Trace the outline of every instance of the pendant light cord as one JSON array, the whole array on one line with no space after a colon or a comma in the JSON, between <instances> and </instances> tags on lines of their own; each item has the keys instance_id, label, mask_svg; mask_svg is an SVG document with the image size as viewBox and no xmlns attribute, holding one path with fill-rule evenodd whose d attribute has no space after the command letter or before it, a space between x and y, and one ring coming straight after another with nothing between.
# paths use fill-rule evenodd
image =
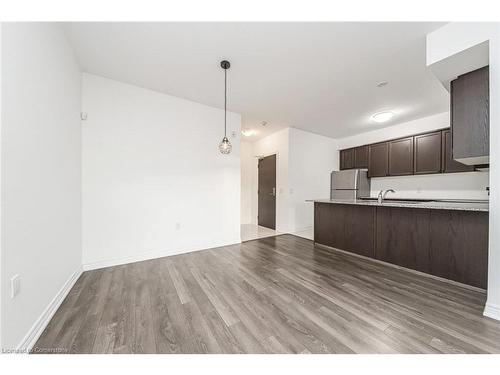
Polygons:
<instances>
[{"instance_id":1,"label":"pendant light cord","mask_svg":"<svg viewBox=\"0 0 500 375\"><path fill-rule=\"evenodd\" d=\"M224 69L225 77L224 96L224 137L227 137L227 130L226 132L227 127L226 123L227 119L226 120L227 116L227 68Z\"/></svg>"}]
</instances>

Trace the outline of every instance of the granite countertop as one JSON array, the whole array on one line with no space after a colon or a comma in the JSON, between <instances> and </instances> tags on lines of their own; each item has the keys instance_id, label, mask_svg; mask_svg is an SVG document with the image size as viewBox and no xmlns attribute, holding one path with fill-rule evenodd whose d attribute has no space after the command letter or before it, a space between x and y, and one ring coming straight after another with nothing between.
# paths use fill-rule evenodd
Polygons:
<instances>
[{"instance_id":1,"label":"granite countertop","mask_svg":"<svg viewBox=\"0 0 500 375\"><path fill-rule=\"evenodd\" d=\"M487 201L447 200L418 201L410 202L401 202L405 199L401 199L402 201L391 202L390 200L386 200L382 203L380 203L376 200L350 199L314 199L306 201L310 202L340 204L362 205L369 206L399 207L410 208L436 209L451 210L475 211L488 212L489 210L489 204Z\"/></svg>"}]
</instances>

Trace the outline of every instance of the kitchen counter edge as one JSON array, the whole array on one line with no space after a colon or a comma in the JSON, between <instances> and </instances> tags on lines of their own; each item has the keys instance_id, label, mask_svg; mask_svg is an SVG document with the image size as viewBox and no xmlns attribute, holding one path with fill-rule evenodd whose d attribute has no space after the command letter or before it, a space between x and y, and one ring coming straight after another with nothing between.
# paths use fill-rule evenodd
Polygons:
<instances>
[{"instance_id":1,"label":"kitchen counter edge","mask_svg":"<svg viewBox=\"0 0 500 375\"><path fill-rule=\"evenodd\" d=\"M388 202L380 203L377 201L354 199L311 199L306 202L337 204L347 204L354 205L373 206L402 208L431 209L454 210L470 211L485 212L489 212L489 203L467 202L450 202L436 201L412 203L396 202Z\"/></svg>"}]
</instances>

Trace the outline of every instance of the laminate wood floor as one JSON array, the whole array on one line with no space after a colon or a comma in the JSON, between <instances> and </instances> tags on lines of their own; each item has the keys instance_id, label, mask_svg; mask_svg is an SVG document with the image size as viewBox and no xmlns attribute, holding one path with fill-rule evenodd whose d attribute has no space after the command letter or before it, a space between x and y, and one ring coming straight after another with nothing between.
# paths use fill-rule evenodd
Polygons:
<instances>
[{"instance_id":1,"label":"laminate wood floor","mask_svg":"<svg viewBox=\"0 0 500 375\"><path fill-rule=\"evenodd\" d=\"M73 353L489 353L500 353L500 323L482 315L486 297L485 293L413 273L333 250L315 247L312 241L290 235L281 235L229 246L91 271L83 273L62 304L35 346L39 350L57 350Z\"/></svg>"}]
</instances>

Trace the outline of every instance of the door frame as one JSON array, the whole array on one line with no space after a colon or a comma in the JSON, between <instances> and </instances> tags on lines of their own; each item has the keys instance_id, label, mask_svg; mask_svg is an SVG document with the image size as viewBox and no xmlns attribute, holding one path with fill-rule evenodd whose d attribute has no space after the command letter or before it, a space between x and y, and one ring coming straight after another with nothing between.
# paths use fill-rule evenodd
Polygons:
<instances>
[{"instance_id":1,"label":"door frame","mask_svg":"<svg viewBox=\"0 0 500 375\"><path fill-rule=\"evenodd\" d=\"M254 196L255 208L255 212L252 219L257 226L258 224L258 189L259 185L258 176L258 163L260 158L262 158L273 155L276 155L276 195L275 200L276 204L275 215L275 231L281 231L282 224L280 219L279 221L280 206L281 198L279 197L281 188L279 176L280 174L280 156L279 151L271 151L271 152L255 155L254 172L255 180L256 182L254 186L255 187Z\"/></svg>"}]
</instances>

